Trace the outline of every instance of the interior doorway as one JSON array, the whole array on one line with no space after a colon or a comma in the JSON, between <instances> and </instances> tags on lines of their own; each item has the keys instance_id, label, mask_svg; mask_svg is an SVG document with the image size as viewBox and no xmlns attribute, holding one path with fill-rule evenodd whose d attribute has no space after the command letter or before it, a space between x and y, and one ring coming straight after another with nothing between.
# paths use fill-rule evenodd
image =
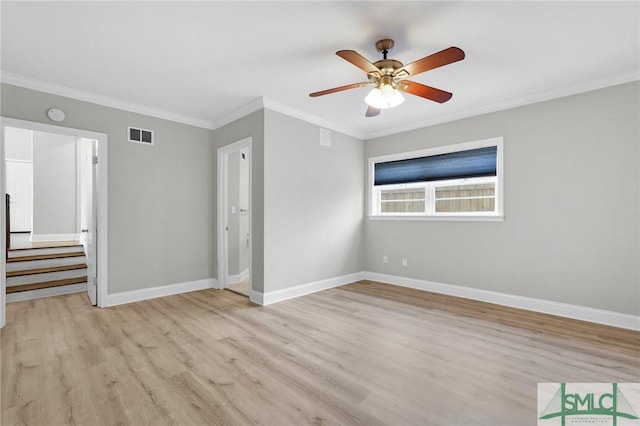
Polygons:
<instances>
[{"instance_id":1,"label":"interior doorway","mask_svg":"<svg viewBox=\"0 0 640 426\"><path fill-rule=\"evenodd\" d=\"M0 276L0 324L5 324L5 309L7 301L28 299L85 290L93 305L103 306L106 301L107 253L107 177L106 134L2 117L0 136L0 187L7 195L5 200L13 198L18 202L10 202L3 211L2 230L2 256ZM15 159L30 164L32 170L16 173ZM17 135L22 136L21 142L29 142L30 148L11 142Z\"/></svg>"},{"instance_id":2,"label":"interior doorway","mask_svg":"<svg viewBox=\"0 0 640 426\"><path fill-rule=\"evenodd\" d=\"M221 287L249 297L251 290L251 182L251 138L248 138L218 149L218 227L219 243L218 256L219 282Z\"/></svg>"}]
</instances>

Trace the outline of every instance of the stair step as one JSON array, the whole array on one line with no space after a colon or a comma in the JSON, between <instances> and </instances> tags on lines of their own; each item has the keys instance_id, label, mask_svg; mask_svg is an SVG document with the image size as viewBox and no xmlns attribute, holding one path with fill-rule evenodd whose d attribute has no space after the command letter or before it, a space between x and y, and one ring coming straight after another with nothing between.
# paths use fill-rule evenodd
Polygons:
<instances>
[{"instance_id":1,"label":"stair step","mask_svg":"<svg viewBox=\"0 0 640 426\"><path fill-rule=\"evenodd\" d=\"M55 287L73 284L86 283L87 281L87 276L81 276L83 277L78 277L63 279L31 284L27 284L8 287L6 289L7 294L39 289Z\"/></svg>"},{"instance_id":2,"label":"stair step","mask_svg":"<svg viewBox=\"0 0 640 426\"><path fill-rule=\"evenodd\" d=\"M42 274L56 272L66 271L80 269L86 269L88 266L84 263L79 264L65 265L53 267L40 268L12 271L6 273L7 278L19 276L28 275Z\"/></svg>"},{"instance_id":3,"label":"stair step","mask_svg":"<svg viewBox=\"0 0 640 426\"><path fill-rule=\"evenodd\" d=\"M37 274L19 275L6 278L6 287L30 284L35 284L41 282L53 281L70 278L74 278L88 275L88 268L83 268L81 269L76 269L57 271Z\"/></svg>"},{"instance_id":4,"label":"stair step","mask_svg":"<svg viewBox=\"0 0 640 426\"><path fill-rule=\"evenodd\" d=\"M44 254L23 256L11 257L7 259L7 263L43 260L64 258L85 256L83 251L73 251L75 252L64 253Z\"/></svg>"},{"instance_id":5,"label":"stair step","mask_svg":"<svg viewBox=\"0 0 640 426\"><path fill-rule=\"evenodd\" d=\"M67 246L58 246L36 247L14 248L10 248L7 253L9 258L20 257L32 255L45 254L64 253L82 251L83 247L80 245L71 245Z\"/></svg>"},{"instance_id":6,"label":"stair step","mask_svg":"<svg viewBox=\"0 0 640 426\"><path fill-rule=\"evenodd\" d=\"M81 263L86 263L86 257L82 256L83 257L76 257L56 258L52 259L36 260L6 263L6 271L11 272L23 270L28 270L40 268L46 268L70 265Z\"/></svg>"}]
</instances>

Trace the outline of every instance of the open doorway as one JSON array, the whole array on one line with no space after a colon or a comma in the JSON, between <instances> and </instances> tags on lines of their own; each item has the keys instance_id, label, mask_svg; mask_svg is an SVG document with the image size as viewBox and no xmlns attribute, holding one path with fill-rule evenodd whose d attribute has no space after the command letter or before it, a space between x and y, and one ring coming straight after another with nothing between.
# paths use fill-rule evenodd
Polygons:
<instances>
[{"instance_id":1,"label":"open doorway","mask_svg":"<svg viewBox=\"0 0 640 426\"><path fill-rule=\"evenodd\" d=\"M220 238L218 262L219 268L219 280L221 287L243 295L249 298L251 289L251 152L251 137L218 149L218 224Z\"/></svg>"},{"instance_id":2,"label":"open doorway","mask_svg":"<svg viewBox=\"0 0 640 426\"><path fill-rule=\"evenodd\" d=\"M107 138L105 134L12 119L2 118L1 141L2 187L5 193L5 208L2 223L3 231L1 284L0 288L2 325L4 325L5 303L86 290L92 305L100 305L106 298L106 144Z\"/></svg>"}]
</instances>

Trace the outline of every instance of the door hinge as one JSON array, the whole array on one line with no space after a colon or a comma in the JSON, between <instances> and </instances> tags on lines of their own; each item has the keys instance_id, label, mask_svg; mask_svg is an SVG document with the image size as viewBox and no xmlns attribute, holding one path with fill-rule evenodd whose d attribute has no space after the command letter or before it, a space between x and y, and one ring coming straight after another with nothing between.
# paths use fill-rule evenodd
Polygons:
<instances>
[{"instance_id":1,"label":"door hinge","mask_svg":"<svg viewBox=\"0 0 640 426\"><path fill-rule=\"evenodd\" d=\"M93 156L92 158L92 162L94 165L98 164L98 158L97 156Z\"/></svg>"}]
</instances>

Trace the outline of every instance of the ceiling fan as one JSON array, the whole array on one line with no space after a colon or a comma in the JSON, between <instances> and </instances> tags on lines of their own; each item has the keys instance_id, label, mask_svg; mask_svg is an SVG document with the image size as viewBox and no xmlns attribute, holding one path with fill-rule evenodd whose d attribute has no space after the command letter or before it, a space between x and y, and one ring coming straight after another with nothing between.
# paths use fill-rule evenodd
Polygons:
<instances>
[{"instance_id":1,"label":"ceiling fan","mask_svg":"<svg viewBox=\"0 0 640 426\"><path fill-rule=\"evenodd\" d=\"M352 50L339 50L336 54L366 72L368 77L368 81L351 84L311 93L309 97L315 97L361 87L370 86L376 86L365 98L368 108L365 115L368 117L377 116L381 110L396 106L403 102L404 98L400 92L404 92L437 102L444 103L452 97L452 93L405 79L408 77L465 59L465 54L459 47L450 47L421 59L406 65L399 61L386 58L394 45L394 41L390 39L384 39L376 43L376 49L383 54L383 59L372 63L358 53Z\"/></svg>"}]
</instances>

